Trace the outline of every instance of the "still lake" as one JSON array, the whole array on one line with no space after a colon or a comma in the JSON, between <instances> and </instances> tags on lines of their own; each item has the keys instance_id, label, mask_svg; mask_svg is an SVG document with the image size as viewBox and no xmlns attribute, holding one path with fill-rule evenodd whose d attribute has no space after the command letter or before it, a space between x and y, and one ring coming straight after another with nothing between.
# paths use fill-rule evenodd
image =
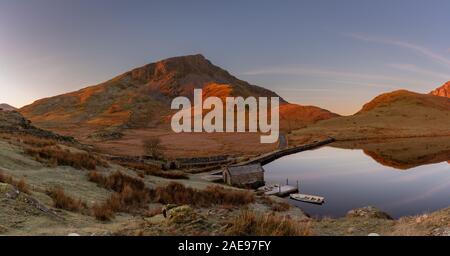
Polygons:
<instances>
[{"instance_id":1,"label":"still lake","mask_svg":"<svg viewBox=\"0 0 450 256\"><path fill-rule=\"evenodd\" d=\"M265 181L270 184L277 183L285 184L287 178L290 185L295 185L298 179L300 186L300 193L324 196L326 202L322 205L317 205L300 202L289 199L290 203L299 207L312 216L319 217L337 217L344 216L349 210L371 205L376 207L388 213L395 218L407 215L415 215L442 209L450 206L450 163L444 162L424 165L404 170L398 169L380 164L359 149L344 149L327 146L315 150L307 151L283 157L264 166L265 172Z\"/></svg>"}]
</instances>

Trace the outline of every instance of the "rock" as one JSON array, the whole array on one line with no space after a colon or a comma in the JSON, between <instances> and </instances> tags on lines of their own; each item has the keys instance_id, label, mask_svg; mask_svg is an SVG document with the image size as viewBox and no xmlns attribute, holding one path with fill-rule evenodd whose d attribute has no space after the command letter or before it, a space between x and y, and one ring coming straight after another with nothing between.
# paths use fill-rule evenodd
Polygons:
<instances>
[{"instance_id":1,"label":"rock","mask_svg":"<svg viewBox=\"0 0 450 256\"><path fill-rule=\"evenodd\" d=\"M0 194L4 194L4 197L10 200L15 200L23 202L45 213L61 220L63 220L64 219L55 212L47 207L39 201L33 197L24 193L20 192L18 189L11 185L3 183L0 183Z\"/></svg>"},{"instance_id":2,"label":"rock","mask_svg":"<svg viewBox=\"0 0 450 256\"><path fill-rule=\"evenodd\" d=\"M0 111L0 131L8 133L22 133L45 138L52 139L74 143L77 141L71 137L63 136L59 135L50 131L43 130L32 125L30 121L22 116L19 112L15 111Z\"/></svg>"},{"instance_id":3,"label":"rock","mask_svg":"<svg viewBox=\"0 0 450 256\"><path fill-rule=\"evenodd\" d=\"M388 214L374 207L370 206L366 207L351 210L347 213L346 217L361 217L370 218L385 219L392 220L393 218Z\"/></svg>"},{"instance_id":4,"label":"rock","mask_svg":"<svg viewBox=\"0 0 450 256\"><path fill-rule=\"evenodd\" d=\"M171 209L167 211L167 217L169 222L171 223L175 223L179 224L182 223L186 223L194 221L198 219L198 215L195 213L191 207L187 205L183 205L183 206L176 207Z\"/></svg>"},{"instance_id":5,"label":"rock","mask_svg":"<svg viewBox=\"0 0 450 256\"><path fill-rule=\"evenodd\" d=\"M417 224L421 223L429 217L427 216L429 215L425 214L424 215L417 217L415 221L416 221Z\"/></svg>"},{"instance_id":6,"label":"rock","mask_svg":"<svg viewBox=\"0 0 450 256\"><path fill-rule=\"evenodd\" d=\"M164 207L162 211L162 213L165 219L166 218L168 217L168 212L169 210L174 208L178 206L174 204L168 204L165 206Z\"/></svg>"},{"instance_id":7,"label":"rock","mask_svg":"<svg viewBox=\"0 0 450 256\"><path fill-rule=\"evenodd\" d=\"M81 236L79 234L75 233L69 233L68 236Z\"/></svg>"},{"instance_id":8,"label":"rock","mask_svg":"<svg viewBox=\"0 0 450 256\"><path fill-rule=\"evenodd\" d=\"M450 227L440 227L442 228L437 228L433 230L432 229L431 235L436 236L450 236Z\"/></svg>"},{"instance_id":9,"label":"rock","mask_svg":"<svg viewBox=\"0 0 450 256\"><path fill-rule=\"evenodd\" d=\"M368 236L381 236L377 233L369 233Z\"/></svg>"}]
</instances>

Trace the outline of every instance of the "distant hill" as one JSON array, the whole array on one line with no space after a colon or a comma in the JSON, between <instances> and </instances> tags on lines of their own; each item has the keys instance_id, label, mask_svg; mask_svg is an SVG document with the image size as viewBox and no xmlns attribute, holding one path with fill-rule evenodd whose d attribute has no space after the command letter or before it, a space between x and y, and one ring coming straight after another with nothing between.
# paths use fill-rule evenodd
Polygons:
<instances>
[{"instance_id":1,"label":"distant hill","mask_svg":"<svg viewBox=\"0 0 450 256\"><path fill-rule=\"evenodd\" d=\"M16 108L10 105L3 103L1 104L0 105L0 110L8 111L12 111L17 109Z\"/></svg>"},{"instance_id":2,"label":"distant hill","mask_svg":"<svg viewBox=\"0 0 450 256\"><path fill-rule=\"evenodd\" d=\"M26 134L35 136L40 137L55 139L62 141L76 142L72 138L59 135L50 131L44 130L36 127L32 125L30 121L24 118L19 112L15 111L0 111L0 133L22 134Z\"/></svg>"},{"instance_id":3,"label":"distant hill","mask_svg":"<svg viewBox=\"0 0 450 256\"><path fill-rule=\"evenodd\" d=\"M295 136L328 135L343 140L349 140L375 138L398 137L432 136L441 135L450 135L450 98L441 97L428 94L421 94L403 90L399 90L378 96L363 106L359 112L352 116L340 117L328 120L322 121L295 132Z\"/></svg>"},{"instance_id":4,"label":"distant hill","mask_svg":"<svg viewBox=\"0 0 450 256\"><path fill-rule=\"evenodd\" d=\"M206 95L223 97L232 96L279 97L276 93L256 85L252 85L233 76L228 72L214 65L202 55L191 55L166 59L137 68L116 77L106 82L77 91L49 98L39 100L30 105L23 107L20 112L38 126L57 129L74 126L90 127L94 129L101 129L113 127L121 128L153 128L168 124L167 120L174 112L169 109L172 98L179 96L185 96L193 99L193 88L203 88ZM333 117L337 115L317 107L303 106L290 104L281 98L281 109L283 117L294 120L290 125L297 125L302 126L308 123Z\"/></svg>"},{"instance_id":5,"label":"distant hill","mask_svg":"<svg viewBox=\"0 0 450 256\"><path fill-rule=\"evenodd\" d=\"M446 97L450 98L450 81L449 81L442 86L436 89L429 93L436 96Z\"/></svg>"}]
</instances>

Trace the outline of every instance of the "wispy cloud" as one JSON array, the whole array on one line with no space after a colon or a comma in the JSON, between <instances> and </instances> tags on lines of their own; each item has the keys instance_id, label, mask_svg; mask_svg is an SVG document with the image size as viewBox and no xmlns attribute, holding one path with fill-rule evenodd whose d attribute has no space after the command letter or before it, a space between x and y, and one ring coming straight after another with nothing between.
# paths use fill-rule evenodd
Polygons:
<instances>
[{"instance_id":1,"label":"wispy cloud","mask_svg":"<svg viewBox=\"0 0 450 256\"><path fill-rule=\"evenodd\" d=\"M450 79L450 74L448 74L437 72L422 68L412 64L411 64L391 63L386 66L388 66L392 68L404 71L426 75L430 76L431 77L440 78L446 80Z\"/></svg>"},{"instance_id":2,"label":"wispy cloud","mask_svg":"<svg viewBox=\"0 0 450 256\"><path fill-rule=\"evenodd\" d=\"M355 39L363 41L379 43L392 45L396 46L413 51L422 55L438 63L446 65L448 67L450 67L450 59L447 58L435 52L428 48L418 45L403 41L399 40L385 38L375 37L364 35L352 33L344 34L345 35L351 37Z\"/></svg>"},{"instance_id":3,"label":"wispy cloud","mask_svg":"<svg viewBox=\"0 0 450 256\"><path fill-rule=\"evenodd\" d=\"M387 84L386 81L398 83L416 84L421 81L419 81L390 76L370 74L365 73L351 72L328 69L319 68L299 67L288 66L284 67L277 67L267 68L244 72L243 75L275 75L316 76L322 78L326 78L334 80L346 80L350 83L358 83L359 85L371 87L395 87L393 86L377 86L377 84Z\"/></svg>"}]
</instances>

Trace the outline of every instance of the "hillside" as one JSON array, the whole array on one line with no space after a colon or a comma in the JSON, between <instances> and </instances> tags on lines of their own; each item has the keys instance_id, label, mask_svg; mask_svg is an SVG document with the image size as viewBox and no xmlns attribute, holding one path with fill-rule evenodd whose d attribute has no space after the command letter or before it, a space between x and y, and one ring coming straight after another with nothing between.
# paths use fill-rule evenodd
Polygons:
<instances>
[{"instance_id":1,"label":"hillside","mask_svg":"<svg viewBox=\"0 0 450 256\"><path fill-rule=\"evenodd\" d=\"M236 189L206 181L196 175L174 170L162 170L159 166L137 162L125 162L105 158L84 145L70 141L60 140L58 136L47 136L50 132L43 131L36 133L37 128L32 127L19 113L0 111L0 235L59 235L64 236L71 234L104 236L117 235L226 235L230 224L242 214L242 208L253 207L252 214L278 216L276 220L283 225L283 215L296 216L287 224L304 225L299 221L308 219L300 209L291 207L279 199L270 200L251 191ZM178 206L167 211L168 217L163 217L162 208L169 204ZM270 210L277 205L283 206L283 212Z\"/></svg>"},{"instance_id":2,"label":"hillside","mask_svg":"<svg viewBox=\"0 0 450 256\"><path fill-rule=\"evenodd\" d=\"M101 126L115 126L129 128L153 127L161 123L164 116L170 114L170 103L173 98L179 96L185 96L193 99L193 88L214 87L214 84L230 86L230 89L227 93L232 96L277 96L275 93L260 87L249 84L234 77L224 70L214 65L201 55L186 56L171 58L137 68L118 76L106 82L77 91L49 98L39 100L32 104L21 109L21 113L38 125L48 127L74 124L78 125Z\"/></svg>"},{"instance_id":3,"label":"hillside","mask_svg":"<svg viewBox=\"0 0 450 256\"><path fill-rule=\"evenodd\" d=\"M11 111L16 110L16 108L8 104L3 103L1 104L0 105L0 110L7 111Z\"/></svg>"},{"instance_id":4,"label":"hillside","mask_svg":"<svg viewBox=\"0 0 450 256\"><path fill-rule=\"evenodd\" d=\"M66 135L73 136L82 141L96 144L101 148L110 152L127 152L133 154L143 154L140 144L146 137L160 136L165 149L176 155L183 155L199 154L199 150L206 144L213 147L201 153L211 154L230 153L243 153L239 150L248 146L249 154L273 149L276 145L268 146L259 144L259 135L251 134L219 135L203 134L185 134L181 135L172 133L169 126L170 117L175 112L170 109L171 100L178 96L184 96L193 99L193 88L202 88L205 96L216 96L223 98L230 96L279 97L276 93L261 87L250 84L235 77L228 72L214 65L202 55L192 55L166 59L134 69L103 83L82 89L78 91L39 100L19 110L26 118L32 121L34 125ZM316 107L290 104L280 97L280 104L281 128L290 130L302 127L309 123L334 117L338 115ZM247 143L243 146L237 148L234 144L239 141ZM191 151L190 147L196 150Z\"/></svg>"},{"instance_id":5,"label":"hillside","mask_svg":"<svg viewBox=\"0 0 450 256\"><path fill-rule=\"evenodd\" d=\"M294 137L325 135L332 136L340 140L350 140L376 138L428 136L450 135L450 99L436 96L416 93L404 90L401 90L382 94L363 106L359 112L352 116L340 117L319 122L294 132Z\"/></svg>"}]
</instances>

